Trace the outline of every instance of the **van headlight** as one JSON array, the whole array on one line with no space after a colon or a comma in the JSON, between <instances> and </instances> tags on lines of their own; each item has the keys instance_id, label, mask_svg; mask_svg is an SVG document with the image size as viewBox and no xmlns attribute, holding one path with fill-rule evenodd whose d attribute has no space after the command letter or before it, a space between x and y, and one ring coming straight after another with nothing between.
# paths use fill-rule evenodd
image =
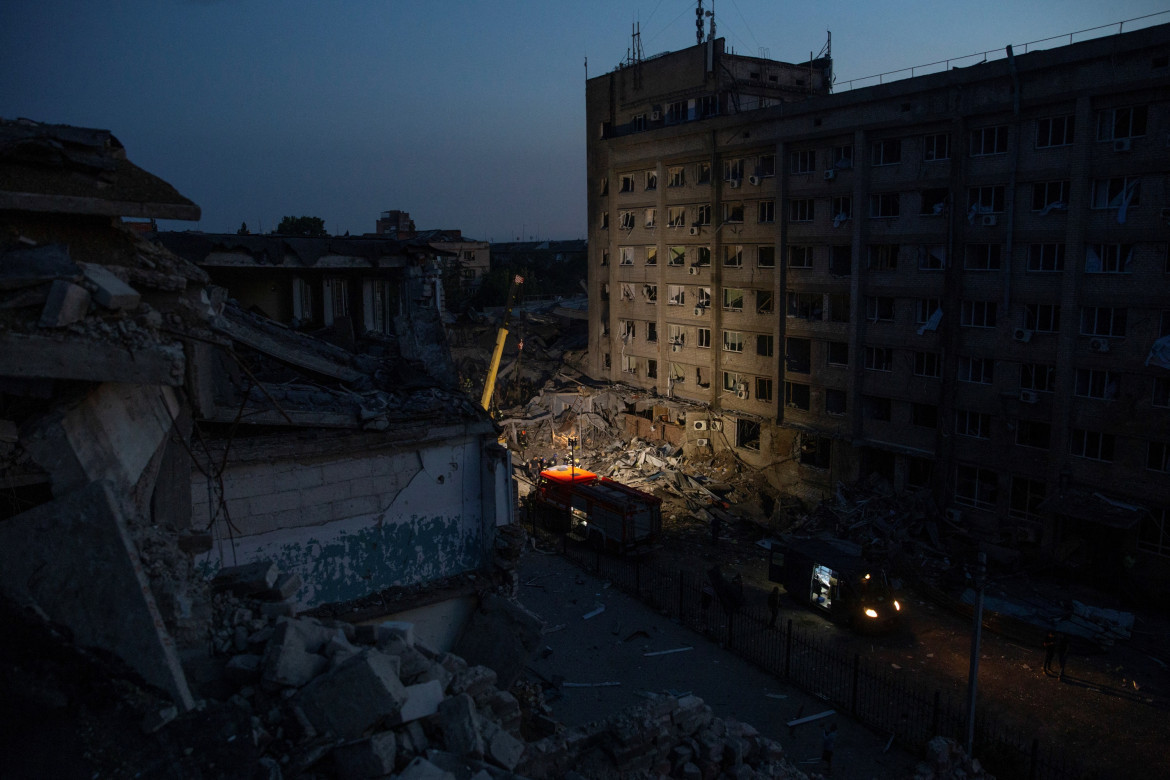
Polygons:
<instances>
[{"instance_id":1,"label":"van headlight","mask_svg":"<svg viewBox=\"0 0 1170 780\"><path fill-rule=\"evenodd\" d=\"M866 608L864 612L866 616L877 619L878 615L877 611L871 608Z\"/></svg>"},{"instance_id":2,"label":"van headlight","mask_svg":"<svg viewBox=\"0 0 1170 780\"><path fill-rule=\"evenodd\" d=\"M896 611L900 611L901 607L900 608L900 604L897 600L893 600L893 605Z\"/></svg>"}]
</instances>

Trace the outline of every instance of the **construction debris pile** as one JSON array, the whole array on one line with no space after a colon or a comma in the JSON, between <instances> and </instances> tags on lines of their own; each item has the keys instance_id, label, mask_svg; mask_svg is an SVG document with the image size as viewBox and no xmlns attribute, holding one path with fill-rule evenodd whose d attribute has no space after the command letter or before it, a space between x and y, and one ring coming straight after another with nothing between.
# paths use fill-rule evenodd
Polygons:
<instances>
[{"instance_id":1,"label":"construction debris pile","mask_svg":"<svg viewBox=\"0 0 1170 780\"><path fill-rule=\"evenodd\" d=\"M978 759L970 758L955 740L942 737L935 737L927 744L927 758L918 764L914 776L914 780L995 780L994 776L985 772Z\"/></svg>"}]
</instances>

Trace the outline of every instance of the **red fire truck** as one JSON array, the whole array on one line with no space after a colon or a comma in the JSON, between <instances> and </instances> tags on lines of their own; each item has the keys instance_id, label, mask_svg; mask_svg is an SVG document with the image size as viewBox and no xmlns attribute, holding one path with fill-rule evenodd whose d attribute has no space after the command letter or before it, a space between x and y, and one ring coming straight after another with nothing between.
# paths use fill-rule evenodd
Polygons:
<instances>
[{"instance_id":1,"label":"red fire truck","mask_svg":"<svg viewBox=\"0 0 1170 780\"><path fill-rule=\"evenodd\" d=\"M610 479L571 465L561 465L541 471L536 488L529 496L528 510L532 518L551 531L569 534L571 538L592 542L600 547L609 547L624 553L643 551L656 541L661 531L661 499Z\"/></svg>"}]
</instances>

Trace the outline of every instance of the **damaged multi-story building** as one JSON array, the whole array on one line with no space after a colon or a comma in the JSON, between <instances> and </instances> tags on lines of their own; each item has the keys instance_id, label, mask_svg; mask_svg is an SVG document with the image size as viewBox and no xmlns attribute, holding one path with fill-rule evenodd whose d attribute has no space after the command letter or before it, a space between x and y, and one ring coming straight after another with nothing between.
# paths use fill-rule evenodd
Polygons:
<instances>
[{"instance_id":1,"label":"damaged multi-story building","mask_svg":"<svg viewBox=\"0 0 1170 780\"><path fill-rule=\"evenodd\" d=\"M436 303L436 253L428 247L391 239L310 239L182 233L163 238L175 252L122 224L122 218L198 220L200 209L165 182L133 165L109 131L4 120L0 122L0 502L0 586L5 597L69 628L79 644L111 651L185 708L194 703L185 672L187 653L206 652L210 597L206 581L220 569L254 562L285 577L269 584L286 612L355 599L395 586L417 586L491 567L496 527L512 522L514 502L508 451L498 445L495 423L458 390Z\"/></svg>"},{"instance_id":2,"label":"damaged multi-story building","mask_svg":"<svg viewBox=\"0 0 1170 780\"><path fill-rule=\"evenodd\" d=\"M692 404L685 418L689 451L726 448L767 473L776 486L815 501L831 494L837 484L881 474L896 490L928 490L955 530L1037 554L1055 555L1089 578L1115 586L1121 573L1165 584L1170 574L1170 335L1167 174L1170 170L1170 26L1164 25L1026 53L1009 49L998 59L833 94L830 57L795 64L730 54L714 36L688 49L631 62L587 81L590 333L592 375Z\"/></svg>"}]
</instances>

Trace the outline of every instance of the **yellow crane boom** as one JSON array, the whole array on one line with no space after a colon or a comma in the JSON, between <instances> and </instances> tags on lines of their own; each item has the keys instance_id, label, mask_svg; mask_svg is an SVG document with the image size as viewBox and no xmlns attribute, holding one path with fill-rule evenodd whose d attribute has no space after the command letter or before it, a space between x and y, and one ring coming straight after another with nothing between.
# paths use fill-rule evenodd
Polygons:
<instances>
[{"instance_id":1,"label":"yellow crane boom","mask_svg":"<svg viewBox=\"0 0 1170 780\"><path fill-rule=\"evenodd\" d=\"M508 332L508 326L512 308L518 288L524 281L522 276L514 275L510 285L503 317L493 352L480 403L485 410L489 409L491 399L494 392L499 366Z\"/></svg>"}]
</instances>

